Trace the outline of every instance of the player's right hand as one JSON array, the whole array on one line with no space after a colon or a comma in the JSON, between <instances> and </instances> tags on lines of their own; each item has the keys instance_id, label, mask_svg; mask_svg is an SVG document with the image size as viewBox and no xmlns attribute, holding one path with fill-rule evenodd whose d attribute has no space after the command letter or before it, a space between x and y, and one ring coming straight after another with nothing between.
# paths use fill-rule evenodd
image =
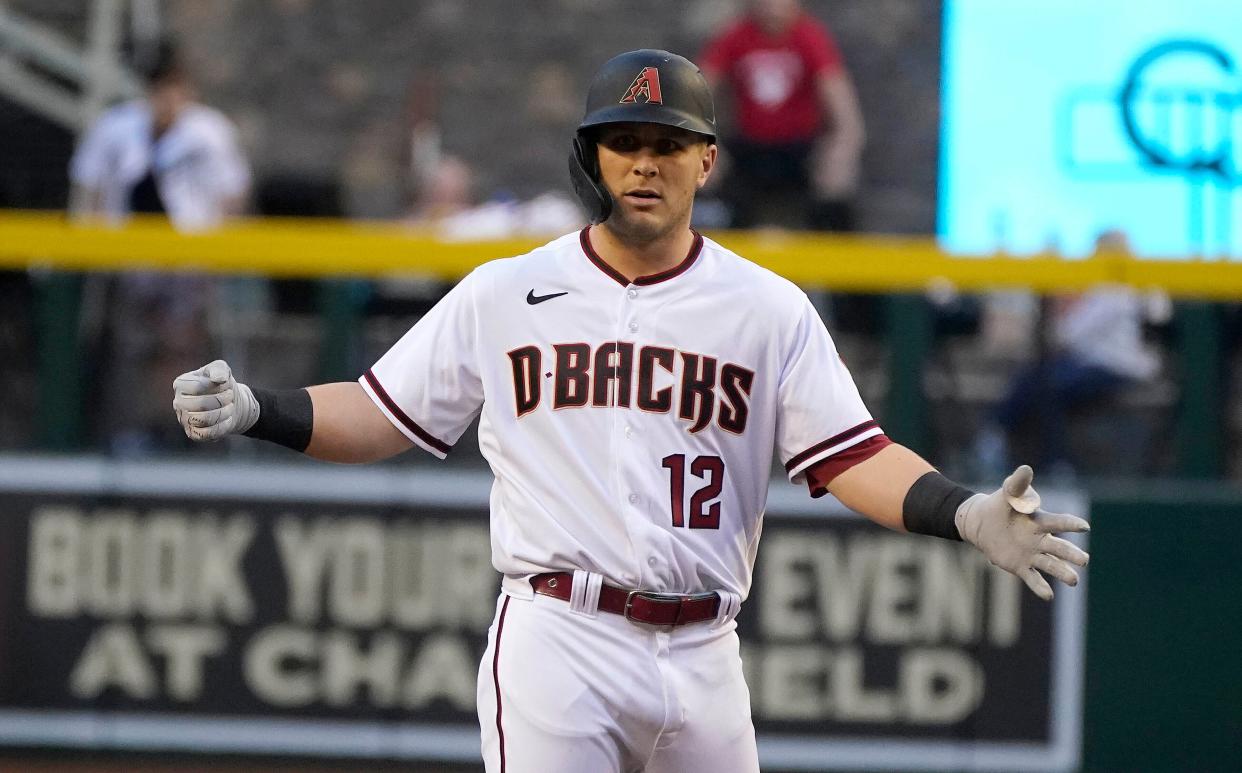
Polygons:
<instances>
[{"instance_id":1,"label":"player's right hand","mask_svg":"<svg viewBox=\"0 0 1242 773\"><path fill-rule=\"evenodd\" d=\"M214 441L230 434L244 433L258 420L259 406L250 389L244 384L236 382L228 364L222 360L216 360L198 369L178 376L173 383L174 394L173 407L177 417L187 436L196 441Z\"/></svg>"}]
</instances>

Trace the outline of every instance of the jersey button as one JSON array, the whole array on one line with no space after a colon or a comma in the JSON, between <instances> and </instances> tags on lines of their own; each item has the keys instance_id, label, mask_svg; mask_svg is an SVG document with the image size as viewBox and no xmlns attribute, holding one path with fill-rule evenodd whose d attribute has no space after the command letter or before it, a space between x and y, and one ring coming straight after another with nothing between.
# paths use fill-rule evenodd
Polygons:
<instances>
[{"instance_id":1,"label":"jersey button","mask_svg":"<svg viewBox=\"0 0 1242 773\"><path fill-rule=\"evenodd\" d=\"M629 323L628 328L630 332L637 332L639 328L638 323L633 321Z\"/></svg>"},{"instance_id":2,"label":"jersey button","mask_svg":"<svg viewBox=\"0 0 1242 773\"><path fill-rule=\"evenodd\" d=\"M634 493L631 493L628 498L628 501L632 504L637 504L640 498L638 494Z\"/></svg>"},{"instance_id":3,"label":"jersey button","mask_svg":"<svg viewBox=\"0 0 1242 773\"><path fill-rule=\"evenodd\" d=\"M631 299L635 299L638 295L638 291L634 288L630 288L627 292L627 296Z\"/></svg>"},{"instance_id":4,"label":"jersey button","mask_svg":"<svg viewBox=\"0 0 1242 773\"><path fill-rule=\"evenodd\" d=\"M648 558L647 562L650 567L654 567L658 564L658 560L654 555Z\"/></svg>"},{"instance_id":5,"label":"jersey button","mask_svg":"<svg viewBox=\"0 0 1242 773\"><path fill-rule=\"evenodd\" d=\"M624 434L626 438L631 438L633 435L633 428L627 425L624 429Z\"/></svg>"}]
</instances>

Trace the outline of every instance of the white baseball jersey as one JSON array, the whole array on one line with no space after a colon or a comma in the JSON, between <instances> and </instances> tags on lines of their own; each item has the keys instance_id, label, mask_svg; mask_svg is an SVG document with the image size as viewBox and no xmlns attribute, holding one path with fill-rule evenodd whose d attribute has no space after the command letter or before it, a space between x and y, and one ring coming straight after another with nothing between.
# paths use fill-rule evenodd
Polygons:
<instances>
[{"instance_id":1,"label":"white baseball jersey","mask_svg":"<svg viewBox=\"0 0 1242 773\"><path fill-rule=\"evenodd\" d=\"M184 230L195 230L217 226L225 215L225 201L244 195L250 184L250 171L239 146L233 124L219 111L197 103L186 108L159 139L153 141L152 111L146 100L134 100L117 106L103 113L83 138L71 162L70 177L75 184L101 191L105 213L116 221L128 215L130 190L151 170L154 174L161 198L174 225Z\"/></svg>"},{"instance_id":2,"label":"white baseball jersey","mask_svg":"<svg viewBox=\"0 0 1242 773\"><path fill-rule=\"evenodd\" d=\"M490 500L493 564L510 579L548 571L586 570L617 586L678 593L723 590L747 597L761 528L774 447L793 482L801 482L805 469L880 434L820 318L804 293L797 286L696 234L691 252L673 269L629 282L593 252L588 230L564 236L528 254L484 264L463 280L364 375L360 383L398 429L430 453L443 458L480 410L479 444L496 477Z\"/></svg>"}]
</instances>

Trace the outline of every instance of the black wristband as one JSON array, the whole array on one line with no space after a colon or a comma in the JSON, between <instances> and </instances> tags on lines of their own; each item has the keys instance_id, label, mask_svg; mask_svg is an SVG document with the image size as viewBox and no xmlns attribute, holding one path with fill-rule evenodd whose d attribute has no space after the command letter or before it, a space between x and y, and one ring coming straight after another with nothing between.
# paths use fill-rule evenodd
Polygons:
<instances>
[{"instance_id":1,"label":"black wristband","mask_svg":"<svg viewBox=\"0 0 1242 773\"><path fill-rule=\"evenodd\" d=\"M960 504L976 493L957 484L934 470L923 475L912 484L903 501L903 522L907 531L958 541L962 540L955 522L955 516Z\"/></svg>"},{"instance_id":2,"label":"black wristband","mask_svg":"<svg viewBox=\"0 0 1242 773\"><path fill-rule=\"evenodd\" d=\"M251 390L259 406L259 417L253 426L243 434L249 437L270 441L303 453L310 444L313 425L313 408L312 401L306 389L286 390L264 390L251 387Z\"/></svg>"}]
</instances>

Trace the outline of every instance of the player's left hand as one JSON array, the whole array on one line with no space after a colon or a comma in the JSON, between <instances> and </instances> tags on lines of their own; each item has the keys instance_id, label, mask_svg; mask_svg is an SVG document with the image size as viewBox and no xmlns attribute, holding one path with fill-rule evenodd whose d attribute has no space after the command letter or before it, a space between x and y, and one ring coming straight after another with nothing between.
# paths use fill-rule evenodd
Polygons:
<instances>
[{"instance_id":1,"label":"player's left hand","mask_svg":"<svg viewBox=\"0 0 1242 773\"><path fill-rule=\"evenodd\" d=\"M1023 464L1005 480L1001 488L990 494L976 494L961 504L956 513L955 521L962 538L979 548L992 563L1022 579L1033 592L1044 600L1053 599L1053 590L1040 571L1071 586L1078 584L1078 574L1070 564L1083 568L1089 559L1088 554L1067 540L1056 537L1053 533L1090 531L1088 523L1077 516L1047 512L1039 508L1041 497L1031 486L1033 469Z\"/></svg>"}]
</instances>

